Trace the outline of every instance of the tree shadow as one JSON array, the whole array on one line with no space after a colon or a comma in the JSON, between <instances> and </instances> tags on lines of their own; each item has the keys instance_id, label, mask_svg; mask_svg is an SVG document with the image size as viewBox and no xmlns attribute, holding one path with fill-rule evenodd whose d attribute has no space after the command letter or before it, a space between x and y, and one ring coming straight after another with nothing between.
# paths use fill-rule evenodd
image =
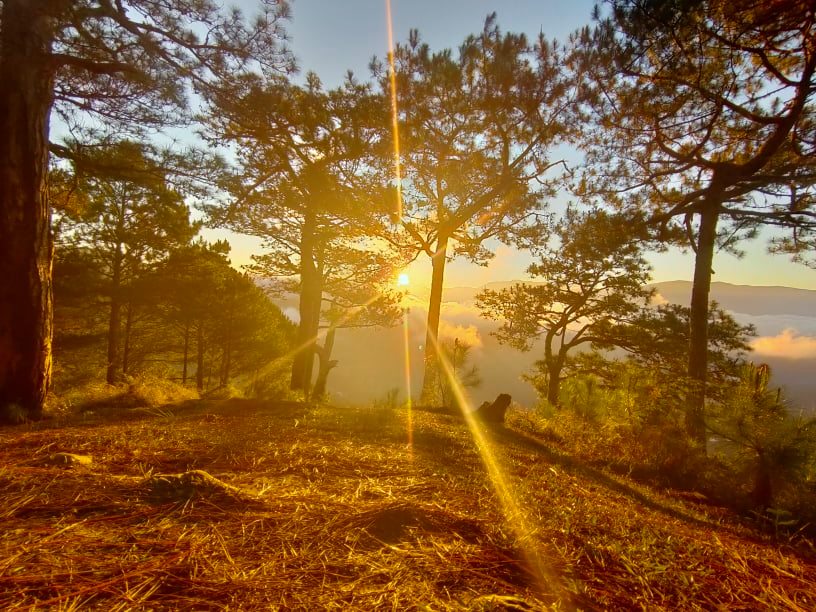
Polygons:
<instances>
[{"instance_id":1,"label":"tree shadow","mask_svg":"<svg viewBox=\"0 0 816 612\"><path fill-rule=\"evenodd\" d=\"M315 407L312 403L298 401L249 399L235 398L224 400L192 399L152 406L144 405L123 405L117 402L117 397L99 402L91 409L84 408L80 413L57 417L47 417L43 420L14 426L18 432L34 432L58 429L91 429L113 425L165 418L182 421L186 419L203 419L217 422L219 417L249 415L261 413L273 414L277 418L302 418ZM8 427L3 431L14 432L14 428Z\"/></svg>"},{"instance_id":2,"label":"tree shadow","mask_svg":"<svg viewBox=\"0 0 816 612\"><path fill-rule=\"evenodd\" d=\"M645 507L675 519L699 526L709 528L715 526L722 528L721 524L704 520L658 502L632 487L595 468L568 455L554 450L539 439L529 434L499 425L485 426L486 432L491 442L504 446L515 445L534 452L550 463L559 467L569 473L583 477L609 490L627 497Z\"/></svg>"}]
</instances>

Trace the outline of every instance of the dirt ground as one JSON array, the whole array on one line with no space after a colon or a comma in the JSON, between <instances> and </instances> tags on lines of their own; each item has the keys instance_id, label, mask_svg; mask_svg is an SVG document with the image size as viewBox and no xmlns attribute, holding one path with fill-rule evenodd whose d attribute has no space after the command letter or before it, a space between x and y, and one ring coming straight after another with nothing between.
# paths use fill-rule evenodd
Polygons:
<instances>
[{"instance_id":1,"label":"dirt ground","mask_svg":"<svg viewBox=\"0 0 816 612\"><path fill-rule=\"evenodd\" d=\"M459 415L413 409L350 409L289 403L231 400L199 401L159 409L110 412L0 430L0 608L55 610L250 610L254 609L425 610L649 609L816 610L816 563L812 557L749 529L726 510L682 499L574 460L511 415L506 426L471 425Z\"/></svg>"}]
</instances>

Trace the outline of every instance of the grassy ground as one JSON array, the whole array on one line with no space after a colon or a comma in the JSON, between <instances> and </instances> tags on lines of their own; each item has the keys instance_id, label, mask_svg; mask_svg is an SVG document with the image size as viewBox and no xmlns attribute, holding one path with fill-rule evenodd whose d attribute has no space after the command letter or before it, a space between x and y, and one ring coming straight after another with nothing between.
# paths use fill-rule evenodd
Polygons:
<instances>
[{"instance_id":1,"label":"grassy ground","mask_svg":"<svg viewBox=\"0 0 816 612\"><path fill-rule=\"evenodd\" d=\"M504 609L646 609L811 610L816 608L816 560L747 529L725 510L694 503L577 462L526 427L482 428L476 442L462 417L416 410L411 413L412 445L407 444L409 416L405 410L357 410L232 400L193 403L0 430L0 609L308 609L481 610ZM90 456L93 462L73 460L59 452Z\"/></svg>"}]
</instances>

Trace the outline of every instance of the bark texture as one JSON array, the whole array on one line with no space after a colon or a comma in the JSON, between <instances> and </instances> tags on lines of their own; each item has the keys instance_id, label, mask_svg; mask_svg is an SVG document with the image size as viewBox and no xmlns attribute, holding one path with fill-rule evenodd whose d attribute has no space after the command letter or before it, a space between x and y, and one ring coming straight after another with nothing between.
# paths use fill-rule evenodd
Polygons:
<instances>
[{"instance_id":1,"label":"bark texture","mask_svg":"<svg viewBox=\"0 0 816 612\"><path fill-rule=\"evenodd\" d=\"M300 250L301 284L299 303L299 312L300 318L297 335L297 352L293 359L290 389L303 391L305 395L309 395L312 379L317 335L319 330L320 312L322 297L322 272L316 264L317 245L315 239L316 217L313 211L307 211L304 217L304 226L302 230Z\"/></svg>"},{"instance_id":2,"label":"bark texture","mask_svg":"<svg viewBox=\"0 0 816 612\"><path fill-rule=\"evenodd\" d=\"M685 418L686 430L695 441L704 446L706 441L705 416L704 412L708 361L708 318L713 258L716 239L716 230L719 213L714 205L703 209L700 216L700 226L696 252L695 266L690 311L690 323L688 373L692 385L688 393Z\"/></svg>"},{"instance_id":3,"label":"bark texture","mask_svg":"<svg viewBox=\"0 0 816 612\"><path fill-rule=\"evenodd\" d=\"M48 14L53 8L48 0L4 0L0 46L0 419L9 420L9 415L32 419L40 419L51 379L52 308L50 211L46 181L48 161L49 116L52 103L53 75L49 57L53 35L53 21Z\"/></svg>"},{"instance_id":4,"label":"bark texture","mask_svg":"<svg viewBox=\"0 0 816 612\"><path fill-rule=\"evenodd\" d=\"M330 327L327 333L322 347L319 347L317 354L319 358L319 366L317 378L313 390L312 397L317 400L321 399L326 395L327 387L327 380L330 373L338 364L338 360L331 360L336 334L336 327Z\"/></svg>"},{"instance_id":5,"label":"bark texture","mask_svg":"<svg viewBox=\"0 0 816 612\"><path fill-rule=\"evenodd\" d=\"M440 321L441 306L448 242L448 237L440 236L437 245L437 249L432 258L432 276L427 323L427 328L424 355L424 371L421 398L421 402L425 404L432 402L434 391L435 378L443 375L438 365L438 333Z\"/></svg>"},{"instance_id":6,"label":"bark texture","mask_svg":"<svg viewBox=\"0 0 816 612\"><path fill-rule=\"evenodd\" d=\"M121 297L121 246L114 257L112 273L109 320L107 343L107 357L106 382L112 385L120 381L122 368L119 349L120 345L121 315L122 302Z\"/></svg>"}]
</instances>

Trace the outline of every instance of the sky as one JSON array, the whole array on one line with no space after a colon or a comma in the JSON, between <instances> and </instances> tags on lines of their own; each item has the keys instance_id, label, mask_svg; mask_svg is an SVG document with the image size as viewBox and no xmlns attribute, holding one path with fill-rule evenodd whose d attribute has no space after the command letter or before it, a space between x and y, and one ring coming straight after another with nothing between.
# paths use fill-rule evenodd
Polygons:
<instances>
[{"instance_id":1,"label":"sky","mask_svg":"<svg viewBox=\"0 0 816 612\"><path fill-rule=\"evenodd\" d=\"M296 56L301 75L313 70L327 87L338 86L349 69L361 80L368 79L368 65L372 56L385 57L388 47L386 0L293 0L292 18L287 27L291 48ZM487 15L495 10L501 28L507 31L524 32L533 38L540 32L564 42L572 31L590 23L594 0L412 0L392 0L393 33L396 41L406 41L410 29L418 29L421 37L434 50L457 47L467 35L480 31ZM714 281L753 285L778 285L816 290L816 271L792 262L785 256L767 254L767 240L761 238L740 245L746 253L742 260L723 252L716 254L714 264ZM497 245L495 259L485 268L459 261L451 263L446 271L446 286L480 286L488 282L523 279L530 259L508 247ZM694 254L674 249L667 253L649 255L655 281L692 280ZM232 258L237 266L247 262L250 254L258 251L258 241L228 236L233 247ZM409 270L413 286L419 290L428 283L430 264L428 258L421 258ZM253 0L241 0L238 4L252 13ZM228 235L221 232L209 232L211 238Z\"/></svg>"}]
</instances>

